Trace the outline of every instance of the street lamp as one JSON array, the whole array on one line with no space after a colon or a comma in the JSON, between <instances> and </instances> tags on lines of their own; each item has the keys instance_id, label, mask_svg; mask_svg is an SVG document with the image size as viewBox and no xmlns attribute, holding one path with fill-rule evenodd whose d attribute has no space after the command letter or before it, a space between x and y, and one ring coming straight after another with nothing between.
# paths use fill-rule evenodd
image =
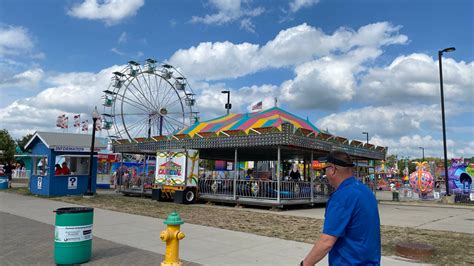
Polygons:
<instances>
[{"instance_id":1,"label":"street lamp","mask_svg":"<svg viewBox=\"0 0 474 266\"><path fill-rule=\"evenodd\" d=\"M367 132L362 132L362 134L365 134L367 139L367 144L369 144L369 133Z\"/></svg>"},{"instance_id":2,"label":"street lamp","mask_svg":"<svg viewBox=\"0 0 474 266\"><path fill-rule=\"evenodd\" d=\"M93 163L93 159L95 144L95 139L96 123L100 116L99 112L98 111L96 106L94 110L92 113L92 121L93 119L92 128L92 136L90 152L89 172L88 181L88 185L87 192L83 195L88 196L93 196L94 194L92 191L92 175Z\"/></svg>"},{"instance_id":3,"label":"street lamp","mask_svg":"<svg viewBox=\"0 0 474 266\"><path fill-rule=\"evenodd\" d=\"M443 53L455 51L455 47L451 47L438 51L439 65L440 82L441 100L442 122L443 137L444 155L445 180L446 186L446 195L449 196L449 192L448 173L447 150L446 135L445 116L444 99L443 83L442 68L442 57Z\"/></svg>"},{"instance_id":4,"label":"street lamp","mask_svg":"<svg viewBox=\"0 0 474 266\"><path fill-rule=\"evenodd\" d=\"M424 147L420 147L418 148L422 150L422 161L426 160L425 159L424 154Z\"/></svg>"},{"instance_id":5,"label":"street lamp","mask_svg":"<svg viewBox=\"0 0 474 266\"><path fill-rule=\"evenodd\" d=\"M225 109L227 109L227 115L229 115L230 111L230 110L232 107L232 105L230 103L230 91L228 90L223 90L225 91L221 91L221 93L226 94L227 94L227 103L225 105Z\"/></svg>"}]
</instances>

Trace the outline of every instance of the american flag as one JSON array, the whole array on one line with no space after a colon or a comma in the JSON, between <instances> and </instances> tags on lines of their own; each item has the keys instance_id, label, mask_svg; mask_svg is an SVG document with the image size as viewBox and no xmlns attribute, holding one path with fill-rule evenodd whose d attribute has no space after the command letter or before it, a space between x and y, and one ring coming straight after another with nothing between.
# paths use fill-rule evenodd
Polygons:
<instances>
[{"instance_id":1,"label":"american flag","mask_svg":"<svg viewBox=\"0 0 474 266\"><path fill-rule=\"evenodd\" d=\"M257 111L262 110L262 103L263 105L262 101L261 101L257 103L251 107L252 112L253 111Z\"/></svg>"},{"instance_id":2,"label":"american flag","mask_svg":"<svg viewBox=\"0 0 474 266\"><path fill-rule=\"evenodd\" d=\"M78 115L74 115L74 127L80 127L80 114L76 114Z\"/></svg>"},{"instance_id":3,"label":"american flag","mask_svg":"<svg viewBox=\"0 0 474 266\"><path fill-rule=\"evenodd\" d=\"M86 121L82 121L82 129L80 130L87 132L88 130L88 120L84 120Z\"/></svg>"}]
</instances>

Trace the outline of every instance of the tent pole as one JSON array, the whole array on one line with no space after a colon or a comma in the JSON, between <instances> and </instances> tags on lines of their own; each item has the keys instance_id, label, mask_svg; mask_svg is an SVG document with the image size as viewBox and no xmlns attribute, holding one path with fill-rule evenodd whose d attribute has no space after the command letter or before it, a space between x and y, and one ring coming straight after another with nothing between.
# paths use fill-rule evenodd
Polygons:
<instances>
[{"instance_id":1,"label":"tent pole","mask_svg":"<svg viewBox=\"0 0 474 266\"><path fill-rule=\"evenodd\" d=\"M237 149L235 149L234 160L234 174L233 195L233 199L236 200L237 200L236 194L237 190L237 179L239 171L238 170L239 166L238 165L238 153Z\"/></svg>"},{"instance_id":2,"label":"tent pole","mask_svg":"<svg viewBox=\"0 0 474 266\"><path fill-rule=\"evenodd\" d=\"M311 190L310 188L311 198L311 203L313 203L314 199L314 180L313 182L314 174L314 170L312 166L314 155L313 156L313 151L311 151L310 164L310 170L309 168L310 176L310 184Z\"/></svg>"},{"instance_id":3,"label":"tent pole","mask_svg":"<svg viewBox=\"0 0 474 266\"><path fill-rule=\"evenodd\" d=\"M277 190L277 203L279 204L281 203L280 194L280 189L281 177L280 168L281 154L281 150L280 146L278 146L277 155Z\"/></svg>"}]
</instances>

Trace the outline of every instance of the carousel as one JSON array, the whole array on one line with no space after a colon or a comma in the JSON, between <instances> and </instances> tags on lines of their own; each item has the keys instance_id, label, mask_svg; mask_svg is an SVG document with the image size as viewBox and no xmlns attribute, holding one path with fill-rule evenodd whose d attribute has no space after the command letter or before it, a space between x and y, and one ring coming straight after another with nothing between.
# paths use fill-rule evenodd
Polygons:
<instances>
[{"instance_id":1,"label":"carousel","mask_svg":"<svg viewBox=\"0 0 474 266\"><path fill-rule=\"evenodd\" d=\"M180 150L198 150L200 161L214 162L209 168L207 163L200 163L198 185L198 193L200 198L208 201L277 206L311 203L326 202L332 189L319 171L323 165L314 161L319 157L324 156L331 150L343 150L349 153L357 163L358 160L384 160L387 148L374 146L323 133L307 121L297 117L277 107L256 113L231 114L211 120L197 123L169 136L153 136L148 139L122 139L114 141L113 148L115 152L123 153L155 155L157 151ZM290 175L293 170L298 171L301 175L296 178ZM217 162L223 162L223 168L217 168Z\"/></svg>"}]
</instances>

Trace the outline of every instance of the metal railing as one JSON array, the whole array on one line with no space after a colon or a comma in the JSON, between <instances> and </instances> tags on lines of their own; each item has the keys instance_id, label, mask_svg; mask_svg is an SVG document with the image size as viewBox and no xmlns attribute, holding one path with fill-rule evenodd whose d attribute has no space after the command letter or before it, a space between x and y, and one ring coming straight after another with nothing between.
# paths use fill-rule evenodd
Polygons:
<instances>
[{"instance_id":1,"label":"metal railing","mask_svg":"<svg viewBox=\"0 0 474 266\"><path fill-rule=\"evenodd\" d=\"M313 188L311 188L311 182L307 181L280 181L280 189L278 192L278 181L268 180L256 180L236 180L235 184L236 184L235 194L236 198L258 199L273 200L277 200L279 195L280 200L308 200L309 203L312 200L311 193L313 193L313 197L329 196L334 190L325 182L313 182ZM234 196L234 179L219 179L201 178L199 181L199 192L201 197L205 198L206 195L213 196L220 196L229 198Z\"/></svg>"},{"instance_id":2,"label":"metal railing","mask_svg":"<svg viewBox=\"0 0 474 266\"><path fill-rule=\"evenodd\" d=\"M148 189L151 189L153 183L154 177L152 177L140 175L140 176L131 177L127 177L123 178L123 182L122 182L120 190L127 190L140 191L142 192Z\"/></svg>"},{"instance_id":3,"label":"metal railing","mask_svg":"<svg viewBox=\"0 0 474 266\"><path fill-rule=\"evenodd\" d=\"M457 203L474 203L474 189L468 190L465 189L460 191L455 191L451 194L454 195L454 202Z\"/></svg>"}]
</instances>

